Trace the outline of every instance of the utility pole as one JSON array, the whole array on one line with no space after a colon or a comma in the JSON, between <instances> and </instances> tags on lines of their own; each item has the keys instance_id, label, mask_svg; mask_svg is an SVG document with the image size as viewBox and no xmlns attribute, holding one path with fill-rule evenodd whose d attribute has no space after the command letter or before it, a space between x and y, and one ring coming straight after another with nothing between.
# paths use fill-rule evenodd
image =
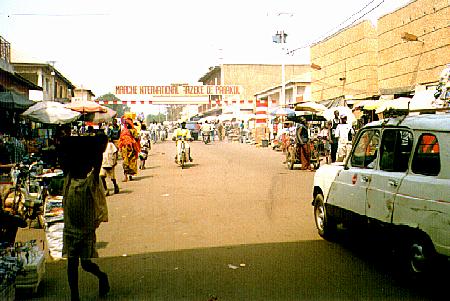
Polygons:
<instances>
[{"instance_id":1,"label":"utility pole","mask_svg":"<svg viewBox=\"0 0 450 301\"><path fill-rule=\"evenodd\" d=\"M285 107L286 106L285 87L285 63L284 56L285 48L284 44L286 43L286 39L287 35L283 30L279 31L277 31L277 33L271 38L273 38L273 42L281 44L282 51L283 57L282 56L281 73L281 93L279 102L281 107Z\"/></svg>"}]
</instances>

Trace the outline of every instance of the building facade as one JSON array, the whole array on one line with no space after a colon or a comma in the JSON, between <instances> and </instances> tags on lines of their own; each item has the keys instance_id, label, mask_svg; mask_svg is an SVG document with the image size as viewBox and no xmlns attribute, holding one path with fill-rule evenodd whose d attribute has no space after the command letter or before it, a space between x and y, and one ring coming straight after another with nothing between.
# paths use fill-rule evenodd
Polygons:
<instances>
[{"instance_id":1,"label":"building facade","mask_svg":"<svg viewBox=\"0 0 450 301\"><path fill-rule=\"evenodd\" d=\"M21 125L20 114L29 106L34 103L30 100L30 94L33 92L40 92L41 88L16 73L12 64L11 63L11 47L10 43L0 36L0 136L6 134L16 136L24 135L24 131L20 131Z\"/></svg>"},{"instance_id":2,"label":"building facade","mask_svg":"<svg viewBox=\"0 0 450 301\"><path fill-rule=\"evenodd\" d=\"M342 30L320 42L315 44L311 47L312 79L311 90L313 101L334 100L338 100L348 98L365 99L370 98L378 94L377 61L377 31L370 21L364 21L349 28Z\"/></svg>"},{"instance_id":3,"label":"building facade","mask_svg":"<svg viewBox=\"0 0 450 301\"><path fill-rule=\"evenodd\" d=\"M364 21L350 27L346 28L316 44L311 47L311 62L313 67L311 88L313 100L330 104L334 102L350 99L375 99L381 96L395 97L412 95L417 91L432 88L437 85L440 73L449 62L450 44L450 30L448 23L450 12L450 5L448 0L415 0L400 8L379 18L376 27L369 21Z\"/></svg>"},{"instance_id":4,"label":"building facade","mask_svg":"<svg viewBox=\"0 0 450 301\"><path fill-rule=\"evenodd\" d=\"M75 90L74 88L74 96L72 97L72 101L93 101L95 97L95 95L91 90L87 89L80 88L76 88Z\"/></svg>"},{"instance_id":5,"label":"building facade","mask_svg":"<svg viewBox=\"0 0 450 301\"><path fill-rule=\"evenodd\" d=\"M211 96L211 100L210 104L200 106L199 111L200 113L233 105L238 105L241 110L254 110L256 103L256 95L269 87L275 87L281 85L282 66L270 64L224 64L220 66L213 67L203 76L198 80L205 85L237 85L242 87L242 93L238 96ZM288 82L306 74L310 71L310 65L296 65L290 64L285 66L285 81ZM271 100L274 104L279 102L279 97L275 97Z\"/></svg>"},{"instance_id":6,"label":"building facade","mask_svg":"<svg viewBox=\"0 0 450 301\"><path fill-rule=\"evenodd\" d=\"M25 78L16 73L14 67L11 63L11 46L9 42L0 36L0 92L14 92L19 94L28 99L30 90L41 90L41 88L29 81Z\"/></svg>"},{"instance_id":7,"label":"building facade","mask_svg":"<svg viewBox=\"0 0 450 301\"><path fill-rule=\"evenodd\" d=\"M450 63L450 29L449 25L450 5L449 0L416 0L393 12L383 16L378 21L378 75L379 91L381 95L398 95L409 94L417 90L422 90L438 85L439 75L447 63Z\"/></svg>"},{"instance_id":8,"label":"building facade","mask_svg":"<svg viewBox=\"0 0 450 301\"><path fill-rule=\"evenodd\" d=\"M51 64L35 63L25 63L13 62L14 70L20 75L36 85L42 87L43 93L43 100L48 101L57 101L63 103L68 103L74 95L75 86L56 69Z\"/></svg>"},{"instance_id":9,"label":"building facade","mask_svg":"<svg viewBox=\"0 0 450 301\"><path fill-rule=\"evenodd\" d=\"M297 76L290 80L285 83L285 101L281 100L282 90L282 84L276 86L265 89L255 94L255 98L258 100L266 100L270 103L276 106L294 107L295 104L299 102L305 102L311 100L311 91L310 87L311 81L311 73L309 72L299 76Z\"/></svg>"}]
</instances>

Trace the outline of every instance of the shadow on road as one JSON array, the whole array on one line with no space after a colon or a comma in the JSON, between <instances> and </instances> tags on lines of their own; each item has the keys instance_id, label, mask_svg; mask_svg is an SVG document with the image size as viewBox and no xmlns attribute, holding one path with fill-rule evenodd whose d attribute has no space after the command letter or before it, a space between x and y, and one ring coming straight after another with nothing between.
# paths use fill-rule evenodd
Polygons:
<instances>
[{"instance_id":1,"label":"shadow on road","mask_svg":"<svg viewBox=\"0 0 450 301\"><path fill-rule=\"evenodd\" d=\"M153 165L149 166L146 166L144 170L150 170L159 168L162 167L158 165L152 166Z\"/></svg>"},{"instance_id":2,"label":"shadow on road","mask_svg":"<svg viewBox=\"0 0 450 301\"><path fill-rule=\"evenodd\" d=\"M185 169L189 169L195 167L200 165L196 163L188 163L182 168Z\"/></svg>"},{"instance_id":3,"label":"shadow on road","mask_svg":"<svg viewBox=\"0 0 450 301\"><path fill-rule=\"evenodd\" d=\"M154 176L152 175L139 175L137 176L133 176L133 178L130 182L143 180L147 178L151 178ZM152 169L150 168L145 168L148 169Z\"/></svg>"},{"instance_id":4,"label":"shadow on road","mask_svg":"<svg viewBox=\"0 0 450 301\"><path fill-rule=\"evenodd\" d=\"M389 274L388 269L383 263L386 258L373 253L353 252L346 247L321 240L296 242L246 245L149 253L96 259L102 269L108 273L112 289L107 300L207 300L212 295L217 296L218 300L427 300L445 293L446 287L435 283L430 286L406 286L396 283ZM64 260L47 264L45 277L35 297L41 300L64 300L69 294ZM93 276L85 272L80 272L80 290L83 300L97 300L97 282ZM32 299L19 294L16 300Z\"/></svg>"}]
</instances>

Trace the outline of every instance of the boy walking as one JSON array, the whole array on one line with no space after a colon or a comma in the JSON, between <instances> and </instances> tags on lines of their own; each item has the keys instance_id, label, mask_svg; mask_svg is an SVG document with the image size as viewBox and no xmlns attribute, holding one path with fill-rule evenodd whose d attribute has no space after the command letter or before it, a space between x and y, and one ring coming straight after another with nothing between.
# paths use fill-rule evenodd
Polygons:
<instances>
[{"instance_id":1,"label":"boy walking","mask_svg":"<svg viewBox=\"0 0 450 301\"><path fill-rule=\"evenodd\" d=\"M118 150L114 143L113 143L111 138L109 138L108 143L106 149L103 154L102 167L101 165L100 176L107 197L109 195L109 191L107 187L106 178L110 178L114 186L114 194L119 194L119 188L116 180L115 171L115 167L117 164Z\"/></svg>"}]
</instances>

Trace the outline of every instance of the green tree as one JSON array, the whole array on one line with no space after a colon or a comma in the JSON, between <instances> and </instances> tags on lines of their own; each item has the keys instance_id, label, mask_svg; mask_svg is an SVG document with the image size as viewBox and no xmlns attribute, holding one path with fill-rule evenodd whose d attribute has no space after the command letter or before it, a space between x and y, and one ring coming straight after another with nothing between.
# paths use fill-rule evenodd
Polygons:
<instances>
[{"instance_id":1,"label":"green tree","mask_svg":"<svg viewBox=\"0 0 450 301\"><path fill-rule=\"evenodd\" d=\"M154 114L150 114L146 116L146 120L147 124L154 122L159 122L161 123L166 120L166 115L161 113L155 115Z\"/></svg>"},{"instance_id":2,"label":"green tree","mask_svg":"<svg viewBox=\"0 0 450 301\"><path fill-rule=\"evenodd\" d=\"M101 96L96 99L97 101L100 100L106 101L110 102L108 104L104 104L104 106L108 107L117 112L117 117L119 117L123 116L124 112L131 111L130 107L126 106L128 105L121 104L121 100L113 94L112 93L108 93ZM118 104L113 104L112 102L117 100Z\"/></svg>"}]
</instances>

